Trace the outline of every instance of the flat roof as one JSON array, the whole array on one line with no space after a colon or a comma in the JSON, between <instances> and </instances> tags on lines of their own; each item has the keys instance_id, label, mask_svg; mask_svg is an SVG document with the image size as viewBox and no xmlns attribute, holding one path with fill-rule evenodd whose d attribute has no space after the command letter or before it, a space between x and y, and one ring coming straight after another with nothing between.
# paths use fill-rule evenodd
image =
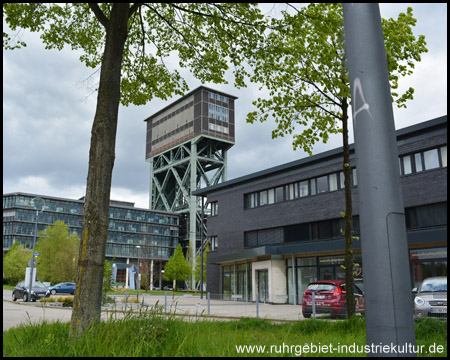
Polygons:
<instances>
[{"instance_id":1,"label":"flat roof","mask_svg":"<svg viewBox=\"0 0 450 360\"><path fill-rule=\"evenodd\" d=\"M133 210L141 210L160 214L159 213L167 215L178 216L178 214L173 212L169 212L164 210L157 210L142 208L135 207L133 203L110 199L110 207L121 208ZM83 204L85 203L84 196L79 199L73 199L57 197L45 195L25 193L21 192L14 192L12 193L3 194L3 197L10 196L17 196L38 197L44 199L54 200L59 201L73 202ZM133 205L125 205L127 204L133 204Z\"/></svg>"},{"instance_id":2,"label":"flat roof","mask_svg":"<svg viewBox=\"0 0 450 360\"><path fill-rule=\"evenodd\" d=\"M342 156L343 147L339 147L331 150L280 165L240 177L208 187L198 189L192 192L192 195L199 196L206 196L211 193L233 187L242 184L254 181L293 169L297 167L304 167L330 158ZM397 140L422 132L426 130L430 130L434 127L438 127L447 123L447 115L400 129L396 131ZM354 144L350 144L350 153L354 152Z\"/></svg>"}]
</instances>

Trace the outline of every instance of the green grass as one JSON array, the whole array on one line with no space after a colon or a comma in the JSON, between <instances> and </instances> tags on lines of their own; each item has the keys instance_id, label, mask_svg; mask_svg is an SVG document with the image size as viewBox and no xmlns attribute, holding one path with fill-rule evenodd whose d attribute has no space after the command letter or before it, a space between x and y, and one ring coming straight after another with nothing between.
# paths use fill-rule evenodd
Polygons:
<instances>
[{"instance_id":1,"label":"green grass","mask_svg":"<svg viewBox=\"0 0 450 360\"><path fill-rule=\"evenodd\" d=\"M209 356L225 356L229 357L242 356L298 356L301 344L344 346L365 345L365 318L358 317L353 319L333 322L325 320L308 320L296 322L277 324L267 320L245 318L238 321L188 321L171 316L163 317L154 312L134 314L130 312L122 319L102 322L89 329L78 340L68 341L69 323L62 322L34 324L12 328L3 333L3 356L40 357L79 357L90 356L113 357L184 356L188 357ZM417 345L425 345L427 350L431 344L444 345L446 351L441 354L419 354L423 356L447 356L447 322L425 319L416 324ZM263 353L257 351L249 354L249 348L243 349L244 353L238 353L236 346L265 346ZM361 354L340 353L324 354L301 354L307 356L361 356Z\"/></svg>"}]
</instances>

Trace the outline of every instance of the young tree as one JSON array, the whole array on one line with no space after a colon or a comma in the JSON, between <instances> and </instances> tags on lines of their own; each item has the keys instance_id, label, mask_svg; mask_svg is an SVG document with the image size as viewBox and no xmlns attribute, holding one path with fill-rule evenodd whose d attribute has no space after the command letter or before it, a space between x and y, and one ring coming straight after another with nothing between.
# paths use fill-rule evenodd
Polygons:
<instances>
[{"instance_id":1,"label":"young tree","mask_svg":"<svg viewBox=\"0 0 450 360\"><path fill-rule=\"evenodd\" d=\"M13 244L10 248L8 252L3 259L3 276L10 285L16 285L20 281L25 280L25 274L28 261L31 259L31 255L32 251L28 249L23 245L18 245L18 241L16 239Z\"/></svg>"},{"instance_id":2,"label":"young tree","mask_svg":"<svg viewBox=\"0 0 450 360\"><path fill-rule=\"evenodd\" d=\"M258 110L248 114L247 121L253 123L258 120L265 121L270 115L276 120L277 128L272 131L272 138L293 134L293 150L300 148L311 155L313 145L321 139L325 144L331 135L343 132L343 166L345 189L344 231L346 248L345 259L347 298L347 312L349 317L354 314L354 307L352 286L353 280L351 175L348 136L348 113L350 102L350 89L343 40L343 20L342 3L313 3L299 10L294 8L293 14L284 11L282 19L274 19L272 25L275 30L270 32L261 47L255 50L251 61L254 72L252 81L263 84L269 91L269 99L260 98L254 102ZM420 61L422 52L427 52L424 36L420 35L417 40L411 31L416 22L412 13L412 8L408 8L406 13L399 14L398 19L382 20L393 101L400 107L406 107L405 102L413 97L413 89L409 88L403 95L397 93L399 77L412 74L415 61Z\"/></svg>"},{"instance_id":3,"label":"young tree","mask_svg":"<svg viewBox=\"0 0 450 360\"><path fill-rule=\"evenodd\" d=\"M66 44L85 53L79 59L91 68L101 66L97 103L92 130L84 212L77 277L77 286L71 324L71 336L80 334L94 322L100 321L101 299L104 260L106 247L111 180L115 154L115 143L119 103L141 105L155 97L166 99L175 94L181 95L189 88L177 70L170 70L163 61L170 56L178 54L180 67L190 68L194 75L203 82L224 82L224 73L232 63L236 86L242 86L246 72L241 63L261 35L264 23L259 10L254 4L244 3L207 4L198 2L177 4L169 3L74 3L70 4L8 3L3 5L3 19L12 31L22 28L40 32L46 48L61 50ZM4 32L4 49L12 49L25 45Z\"/></svg>"},{"instance_id":4,"label":"young tree","mask_svg":"<svg viewBox=\"0 0 450 360\"><path fill-rule=\"evenodd\" d=\"M41 280L50 282L54 284L62 282L75 282L78 260L78 253L80 241L79 236L75 233L69 234L69 227L62 221L58 220L52 225L47 226L46 229L39 233L39 239L36 244L36 251L40 254L37 258L37 263L36 270Z\"/></svg>"},{"instance_id":5,"label":"young tree","mask_svg":"<svg viewBox=\"0 0 450 360\"><path fill-rule=\"evenodd\" d=\"M177 281L181 281L188 280L192 272L189 262L185 258L183 254L182 248L179 243L174 253L167 263L164 268L164 276L165 280L170 281L175 281L174 291L177 291Z\"/></svg>"}]
</instances>

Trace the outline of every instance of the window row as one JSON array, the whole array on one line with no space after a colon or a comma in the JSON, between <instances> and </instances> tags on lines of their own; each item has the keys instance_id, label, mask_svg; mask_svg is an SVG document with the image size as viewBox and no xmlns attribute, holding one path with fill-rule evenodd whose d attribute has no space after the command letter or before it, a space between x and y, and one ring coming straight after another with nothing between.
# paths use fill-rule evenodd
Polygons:
<instances>
[{"instance_id":1,"label":"window row","mask_svg":"<svg viewBox=\"0 0 450 360\"><path fill-rule=\"evenodd\" d=\"M123 245L107 243L106 246L106 256L111 257L139 257L140 259L147 258L160 258L167 259L173 254L174 250L173 248L159 247L148 247L139 249L134 245Z\"/></svg>"},{"instance_id":2,"label":"window row","mask_svg":"<svg viewBox=\"0 0 450 360\"><path fill-rule=\"evenodd\" d=\"M229 109L219 105L209 103L208 114L209 117L214 119L226 122L229 122Z\"/></svg>"},{"instance_id":3,"label":"window row","mask_svg":"<svg viewBox=\"0 0 450 360\"><path fill-rule=\"evenodd\" d=\"M229 101L228 97L225 97L225 96L210 92L208 92L208 95L209 99L213 99L221 101L225 103L229 103Z\"/></svg>"},{"instance_id":4,"label":"window row","mask_svg":"<svg viewBox=\"0 0 450 360\"><path fill-rule=\"evenodd\" d=\"M229 128L224 126L217 125L215 124L209 123L209 130L215 131L227 134L229 134Z\"/></svg>"},{"instance_id":5,"label":"window row","mask_svg":"<svg viewBox=\"0 0 450 360\"><path fill-rule=\"evenodd\" d=\"M46 198L17 195L18 196L11 196L3 197L3 209L8 208L19 207L32 210L36 209L40 210L43 208L47 211L68 213L71 214L83 214L83 204L81 203L68 201L49 199L44 199Z\"/></svg>"},{"instance_id":6,"label":"window row","mask_svg":"<svg viewBox=\"0 0 450 360\"><path fill-rule=\"evenodd\" d=\"M253 208L296 199L322 193L335 191L340 189L344 189L344 175L342 171L338 172L298 182L269 189L244 195L244 208ZM352 168L352 185L355 186L357 185L356 169Z\"/></svg>"},{"instance_id":7,"label":"window row","mask_svg":"<svg viewBox=\"0 0 450 360\"><path fill-rule=\"evenodd\" d=\"M149 245L158 246L174 247L175 248L178 243L178 238L176 237L163 236L157 235L137 234L117 232L108 232L107 243L114 243L131 244L149 246Z\"/></svg>"},{"instance_id":8,"label":"window row","mask_svg":"<svg viewBox=\"0 0 450 360\"><path fill-rule=\"evenodd\" d=\"M419 152L399 157L399 161L400 171L401 175L406 175L411 174L442 167L447 167L447 146L443 146L441 147L421 152Z\"/></svg>"},{"instance_id":9,"label":"window row","mask_svg":"<svg viewBox=\"0 0 450 360\"><path fill-rule=\"evenodd\" d=\"M406 229L419 229L438 226L442 226L447 225L447 202L443 203L407 208L405 209L406 225Z\"/></svg>"},{"instance_id":10,"label":"window row","mask_svg":"<svg viewBox=\"0 0 450 360\"><path fill-rule=\"evenodd\" d=\"M145 222L150 223L156 223L176 225L178 224L178 218L176 217L158 214L153 212L138 210L127 209L117 208L110 208L109 215L110 219L119 219L137 221Z\"/></svg>"},{"instance_id":11,"label":"window row","mask_svg":"<svg viewBox=\"0 0 450 360\"><path fill-rule=\"evenodd\" d=\"M276 244L329 239L343 237L342 229L344 229L344 221L342 217L336 219L326 220L292 225L276 228L244 232L244 247L253 247ZM405 209L406 226L407 230L421 229L439 226L447 226L447 203L434 204L414 207ZM355 236L360 234L360 229L359 216L355 215L352 220L354 235Z\"/></svg>"},{"instance_id":12,"label":"window row","mask_svg":"<svg viewBox=\"0 0 450 360\"><path fill-rule=\"evenodd\" d=\"M287 243L329 239L343 237L342 229L344 228L344 222L342 218L335 219L298 224L283 227L244 232L244 247L254 247L277 244ZM353 225L354 235L358 235L360 232L358 216L353 216Z\"/></svg>"}]
</instances>

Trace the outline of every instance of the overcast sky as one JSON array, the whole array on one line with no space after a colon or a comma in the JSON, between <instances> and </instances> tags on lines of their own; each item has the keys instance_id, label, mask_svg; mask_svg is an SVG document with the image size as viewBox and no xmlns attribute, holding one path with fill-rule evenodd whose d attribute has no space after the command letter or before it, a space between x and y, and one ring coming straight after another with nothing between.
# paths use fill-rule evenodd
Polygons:
<instances>
[{"instance_id":1,"label":"overcast sky","mask_svg":"<svg viewBox=\"0 0 450 360\"><path fill-rule=\"evenodd\" d=\"M67 49L61 51L45 50L37 34L23 33L22 38L28 43L26 48L3 53L3 193L21 192L77 199L85 194L91 131L96 102L96 93L91 94L95 84L95 74L79 61L80 54ZM447 114L447 4L411 4L417 23L414 29L415 35L425 35L429 52L422 56L422 61L417 64L413 75L400 81L400 88L415 87L414 101L408 102L408 109L394 109L394 116L397 129L432 119ZM308 156L300 150L293 151L290 137L275 139L270 138L274 122L247 124L245 120L247 112L254 110L250 103L258 97L258 87L254 85L240 90L234 88L232 78L229 85L203 84L238 97L236 103L236 144L230 150L228 156L228 180ZM120 107L111 195L112 199L134 202L136 207L148 208L149 166L145 159L146 124L143 120L178 98L178 96L166 102L156 99L143 106ZM407 4L380 4L381 16L385 18L397 18L398 12L406 12ZM335 135L328 143L316 145L314 154L342 146L341 135ZM185 72L191 91L202 84Z\"/></svg>"}]
</instances>

